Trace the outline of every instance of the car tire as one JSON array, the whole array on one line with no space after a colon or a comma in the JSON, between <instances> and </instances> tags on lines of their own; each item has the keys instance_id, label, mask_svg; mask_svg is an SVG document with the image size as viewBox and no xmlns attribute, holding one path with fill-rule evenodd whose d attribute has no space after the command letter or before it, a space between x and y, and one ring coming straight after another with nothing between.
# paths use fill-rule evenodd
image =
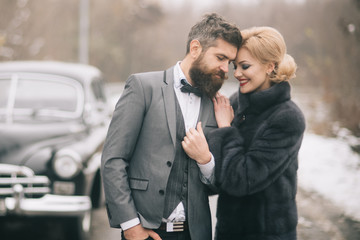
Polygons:
<instances>
[{"instance_id":1,"label":"car tire","mask_svg":"<svg viewBox=\"0 0 360 240\"><path fill-rule=\"evenodd\" d=\"M105 196L100 175L100 171L99 173L98 171L94 179L94 182L91 193L91 197L92 205L93 209L97 209L102 207L105 206Z\"/></svg>"},{"instance_id":2,"label":"car tire","mask_svg":"<svg viewBox=\"0 0 360 240\"><path fill-rule=\"evenodd\" d=\"M92 219L92 215L91 211L87 211L84 215L76 217L73 217L67 220L65 224L66 228L65 230L67 234L67 240L85 240L89 239L91 226Z\"/></svg>"}]
</instances>

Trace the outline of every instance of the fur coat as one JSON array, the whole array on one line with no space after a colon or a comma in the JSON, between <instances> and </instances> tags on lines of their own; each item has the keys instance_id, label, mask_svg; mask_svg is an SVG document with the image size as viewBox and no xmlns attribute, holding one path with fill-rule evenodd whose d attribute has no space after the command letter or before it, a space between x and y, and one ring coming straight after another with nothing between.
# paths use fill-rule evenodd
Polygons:
<instances>
[{"instance_id":1,"label":"fur coat","mask_svg":"<svg viewBox=\"0 0 360 240\"><path fill-rule=\"evenodd\" d=\"M300 148L305 128L305 120L301 111L290 98L290 86L288 82L281 82L264 91L247 94L236 93L230 99L235 113L235 117L231 127L215 129L208 137L210 149L215 158L215 175L216 183L220 190L218 201L217 214L216 239L221 240L239 239L244 240L255 240L296 239L297 213L296 200L297 184L298 152Z\"/></svg>"}]
</instances>

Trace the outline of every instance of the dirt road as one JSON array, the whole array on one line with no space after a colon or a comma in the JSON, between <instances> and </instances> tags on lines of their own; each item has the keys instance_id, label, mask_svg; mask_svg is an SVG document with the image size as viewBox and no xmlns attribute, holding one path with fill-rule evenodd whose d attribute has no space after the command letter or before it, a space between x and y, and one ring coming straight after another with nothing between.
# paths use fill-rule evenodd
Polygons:
<instances>
[{"instance_id":1,"label":"dirt road","mask_svg":"<svg viewBox=\"0 0 360 240\"><path fill-rule=\"evenodd\" d=\"M353 221L342 214L342 211L330 203L314 193L308 193L299 188L297 198L299 214L298 235L298 240L360 240L360 222ZM109 229L106 214L104 209L100 209L94 212L94 220L91 240L97 240L101 239L112 240L120 240L120 230L114 229ZM213 214L216 210L216 197L211 197L210 202ZM213 222L217 221L213 215Z\"/></svg>"},{"instance_id":2,"label":"dirt road","mask_svg":"<svg viewBox=\"0 0 360 240\"><path fill-rule=\"evenodd\" d=\"M341 210L328 201L325 200L320 196L315 193L309 193L299 189L297 200L299 213L298 236L299 240L360 240L360 222L355 221L345 216Z\"/></svg>"},{"instance_id":3,"label":"dirt road","mask_svg":"<svg viewBox=\"0 0 360 240\"><path fill-rule=\"evenodd\" d=\"M329 202L320 197L315 193L309 193L299 189L297 200L299 213L298 236L298 240L360 240L360 223L352 220L343 215L342 211ZM56 229L56 225L47 224L45 228L41 222L30 221L25 224L14 223L16 224L7 224L1 223L2 227L8 226L0 229L0 239L5 240L21 240L25 239L32 240L64 240L60 231ZM116 229L111 229L108 224L105 208L101 208L93 211L93 220L90 240L120 240L120 230ZM216 209L216 196L210 198L211 210L214 215ZM217 221L213 215L213 222Z\"/></svg>"}]
</instances>

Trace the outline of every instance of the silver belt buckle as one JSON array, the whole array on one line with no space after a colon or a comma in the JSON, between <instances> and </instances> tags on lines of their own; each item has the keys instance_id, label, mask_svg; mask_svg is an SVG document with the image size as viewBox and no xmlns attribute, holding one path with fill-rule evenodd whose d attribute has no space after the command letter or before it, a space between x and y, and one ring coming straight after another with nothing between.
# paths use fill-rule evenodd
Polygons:
<instances>
[{"instance_id":1,"label":"silver belt buckle","mask_svg":"<svg viewBox=\"0 0 360 240\"><path fill-rule=\"evenodd\" d=\"M169 223L166 223L166 232L179 232L184 231L184 222L173 222Z\"/></svg>"}]
</instances>

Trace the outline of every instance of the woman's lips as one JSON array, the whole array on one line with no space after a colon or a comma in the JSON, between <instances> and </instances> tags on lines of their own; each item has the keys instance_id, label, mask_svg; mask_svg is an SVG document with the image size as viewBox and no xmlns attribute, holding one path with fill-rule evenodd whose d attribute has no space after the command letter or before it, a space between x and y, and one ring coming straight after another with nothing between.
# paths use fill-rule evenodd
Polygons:
<instances>
[{"instance_id":1,"label":"woman's lips","mask_svg":"<svg viewBox=\"0 0 360 240\"><path fill-rule=\"evenodd\" d=\"M239 82L240 82L240 86L242 86L246 85L249 81L246 79L240 79Z\"/></svg>"}]
</instances>

